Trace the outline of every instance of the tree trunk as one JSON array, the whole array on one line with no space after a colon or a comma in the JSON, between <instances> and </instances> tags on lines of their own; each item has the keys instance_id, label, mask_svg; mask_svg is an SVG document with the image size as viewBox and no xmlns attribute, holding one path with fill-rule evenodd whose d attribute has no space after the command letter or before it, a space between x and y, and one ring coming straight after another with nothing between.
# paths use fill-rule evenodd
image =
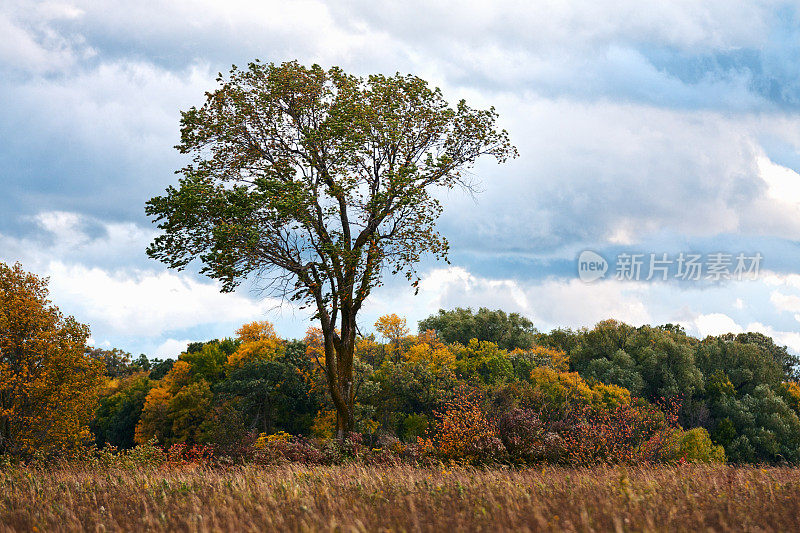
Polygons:
<instances>
[{"instance_id":1,"label":"tree trunk","mask_svg":"<svg viewBox=\"0 0 800 533\"><path fill-rule=\"evenodd\" d=\"M336 411L336 434L338 438L342 438L349 432L353 430L354 423L353 402L354 404L352 374L354 343L348 341L345 336L337 342L334 337L334 333L330 329L322 328L325 341L325 368L329 391Z\"/></svg>"},{"instance_id":2,"label":"tree trunk","mask_svg":"<svg viewBox=\"0 0 800 533\"><path fill-rule=\"evenodd\" d=\"M353 385L353 365L354 347L353 343L344 340L341 344L341 351L337 351L337 368L338 386L339 394L343 401L341 406L337 405L337 437L341 439L345 437L347 433L353 431L354 425L354 411L353 406L354 402Z\"/></svg>"}]
</instances>

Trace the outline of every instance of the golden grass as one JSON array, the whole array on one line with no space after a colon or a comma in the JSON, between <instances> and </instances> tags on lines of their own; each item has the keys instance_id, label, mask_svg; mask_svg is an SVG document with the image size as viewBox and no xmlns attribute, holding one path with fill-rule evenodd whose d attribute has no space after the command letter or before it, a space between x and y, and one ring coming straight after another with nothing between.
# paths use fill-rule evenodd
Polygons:
<instances>
[{"instance_id":1,"label":"golden grass","mask_svg":"<svg viewBox=\"0 0 800 533\"><path fill-rule=\"evenodd\" d=\"M800 468L738 468L723 466L635 467L604 467L588 469L541 468L519 470L493 469L342 466L312 467L291 465L271 467L249 466L229 469L113 470L92 471L80 468L45 470L10 467L0 471L0 531L90 530L211 531L450 531L615 531L707 531L711 530L800 531Z\"/></svg>"}]
</instances>

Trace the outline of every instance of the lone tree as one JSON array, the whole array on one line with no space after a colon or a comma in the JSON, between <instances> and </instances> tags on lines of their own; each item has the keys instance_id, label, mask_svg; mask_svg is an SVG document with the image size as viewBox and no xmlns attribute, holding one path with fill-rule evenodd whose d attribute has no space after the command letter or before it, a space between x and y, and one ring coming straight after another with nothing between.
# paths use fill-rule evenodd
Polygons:
<instances>
[{"instance_id":1,"label":"lone tree","mask_svg":"<svg viewBox=\"0 0 800 533\"><path fill-rule=\"evenodd\" d=\"M192 155L192 162L180 171L179 186L147 202L146 211L164 232L148 247L148 255L180 270L197 257L203 264L201 272L222 282L222 291L231 291L248 275L258 275L266 289L314 310L324 335L325 371L330 394L337 411L337 430L340 435L353 427L353 359L358 311L385 272L405 275L415 288L420 280L414 267L424 252L445 260L449 244L434 228L442 206L431 194L434 188L471 187L463 173L482 155L491 155L501 162L517 154L505 130L497 130L495 109L473 110L462 100L454 107L449 106L438 88L432 90L423 79L409 75L355 77L335 67L326 71L316 64L309 68L294 62L264 64L257 61L242 71L234 66L227 77L218 76L218 86L201 107L182 112L180 152Z\"/></svg>"}]
</instances>

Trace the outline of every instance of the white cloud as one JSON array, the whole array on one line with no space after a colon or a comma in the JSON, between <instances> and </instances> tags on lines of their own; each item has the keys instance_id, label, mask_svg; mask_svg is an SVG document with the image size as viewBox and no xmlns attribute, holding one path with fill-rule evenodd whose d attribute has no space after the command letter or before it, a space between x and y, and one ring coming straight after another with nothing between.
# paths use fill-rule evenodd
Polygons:
<instances>
[{"instance_id":1,"label":"white cloud","mask_svg":"<svg viewBox=\"0 0 800 533\"><path fill-rule=\"evenodd\" d=\"M770 296L770 299L777 309L781 311L794 312L800 312L800 295L794 294L788 294L778 291L773 291Z\"/></svg>"},{"instance_id":2,"label":"white cloud","mask_svg":"<svg viewBox=\"0 0 800 533\"><path fill-rule=\"evenodd\" d=\"M157 233L129 222L106 222L73 212L55 211L44 211L23 220L27 227L24 238L0 233L0 259L9 262L21 261L29 270L42 271L48 268L50 262L55 259L69 263L83 262L98 265L112 266L116 268L129 267L133 257L140 254L143 259L145 248Z\"/></svg>"},{"instance_id":3,"label":"white cloud","mask_svg":"<svg viewBox=\"0 0 800 533\"><path fill-rule=\"evenodd\" d=\"M80 15L79 11L66 5L47 2L40 4L33 10L30 6L14 0L6 0L0 7L0 35L4 35L0 42L0 67L5 66L13 70L40 74L67 70L72 67L80 57L92 56L94 50L85 46L80 54L76 54L75 45L82 45L82 39L74 36L68 37L56 31L49 25L49 21L71 19Z\"/></svg>"},{"instance_id":4,"label":"white cloud","mask_svg":"<svg viewBox=\"0 0 800 533\"><path fill-rule=\"evenodd\" d=\"M186 276L170 272L137 271L131 272L109 272L96 267L91 268L80 265L67 265L55 260L48 266L46 273L50 278L50 286L54 299L73 310L78 316L92 324L110 329L119 334L129 336L156 337L166 332L219 322L243 322L263 317L268 308L277 303L273 301L258 302L237 294L221 294L217 283L200 283Z\"/></svg>"},{"instance_id":5,"label":"white cloud","mask_svg":"<svg viewBox=\"0 0 800 533\"><path fill-rule=\"evenodd\" d=\"M729 316L722 313L709 313L711 314L700 315L695 318L694 324L699 332L701 337L714 336L726 333L741 333L745 330L741 327Z\"/></svg>"},{"instance_id":6,"label":"white cloud","mask_svg":"<svg viewBox=\"0 0 800 533\"><path fill-rule=\"evenodd\" d=\"M185 351L189 343L193 342L193 340L186 339L180 340L169 338L163 342L154 350L153 355L154 357L163 359L166 358L176 358L181 353Z\"/></svg>"},{"instance_id":7,"label":"white cloud","mask_svg":"<svg viewBox=\"0 0 800 533\"><path fill-rule=\"evenodd\" d=\"M741 2L734 4L721 0L699 3L686 1L643 4L634 0L618 0L600 3L588 1L530 3L518 0L502 1L488 3L475 1L467 2L453 0L434 2L419 0L391 5L379 5L362 0L339 4L336 10L342 19L361 18L376 27L385 29L407 40L427 43L452 40L482 43L489 39L520 43L526 47L544 51L559 47L571 47L582 49L601 46L613 39L620 38L636 41L656 41L687 49L700 49L754 45L761 42L770 16L770 2Z\"/></svg>"},{"instance_id":8,"label":"white cloud","mask_svg":"<svg viewBox=\"0 0 800 533\"><path fill-rule=\"evenodd\" d=\"M87 338L86 345L90 347L96 347L111 348L111 344L108 340L102 341L104 342L99 342L92 337L88 337L90 338Z\"/></svg>"},{"instance_id":9,"label":"white cloud","mask_svg":"<svg viewBox=\"0 0 800 533\"><path fill-rule=\"evenodd\" d=\"M793 239L800 231L798 206L790 202L777 203L768 193L768 185L758 167L764 152L758 140L767 134L795 143L785 124L771 126L760 118L708 111L670 110L647 105L604 102L580 103L570 100L502 95L494 102L522 157L501 168L488 161L475 169L484 189L476 200L466 196L448 195L443 222L455 246L495 253L519 251L551 255L566 247L592 247L602 244L635 244L660 233L671 232L685 238L724 235L751 235ZM794 127L800 126L800 120L794 119Z\"/></svg>"},{"instance_id":10,"label":"white cloud","mask_svg":"<svg viewBox=\"0 0 800 533\"><path fill-rule=\"evenodd\" d=\"M767 184L767 193L769 197L781 203L785 203L789 204L796 209L800 208L800 174L789 168L776 164L764 155L760 155L756 159L758 167L759 175Z\"/></svg>"},{"instance_id":11,"label":"white cloud","mask_svg":"<svg viewBox=\"0 0 800 533\"><path fill-rule=\"evenodd\" d=\"M213 0L162 2L154 0L109 0L99 4L93 0L74 0L68 4L48 2L33 10L26 0L7 0L0 8L13 23L9 28L15 30L16 41L25 45L17 45L7 54L19 70L32 74L48 69L68 73L75 60L97 54L113 57L153 57L155 61L181 70L202 57L225 66L258 57L265 59L289 59L300 57L307 61L330 65L373 60L379 63L402 49L382 31L369 28L365 25L345 25L335 20L327 3L314 0L284 2L279 0L218 2ZM28 52L29 62L19 57L20 49ZM58 59L63 57L71 59L59 65Z\"/></svg>"}]
</instances>

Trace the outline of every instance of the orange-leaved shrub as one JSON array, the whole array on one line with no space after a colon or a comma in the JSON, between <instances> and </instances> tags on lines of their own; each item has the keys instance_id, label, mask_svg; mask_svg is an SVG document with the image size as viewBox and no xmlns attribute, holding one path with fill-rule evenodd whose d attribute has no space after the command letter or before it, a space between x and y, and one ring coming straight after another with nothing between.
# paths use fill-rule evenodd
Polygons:
<instances>
[{"instance_id":1,"label":"orange-leaved shrub","mask_svg":"<svg viewBox=\"0 0 800 533\"><path fill-rule=\"evenodd\" d=\"M481 404L481 397L475 390L462 386L457 389L452 398L444 402L442 409L435 412L436 424L432 438L422 439L423 443L432 447L438 455L447 459L466 462L474 462L495 459L503 453L503 446L495 423L489 419Z\"/></svg>"}]
</instances>

